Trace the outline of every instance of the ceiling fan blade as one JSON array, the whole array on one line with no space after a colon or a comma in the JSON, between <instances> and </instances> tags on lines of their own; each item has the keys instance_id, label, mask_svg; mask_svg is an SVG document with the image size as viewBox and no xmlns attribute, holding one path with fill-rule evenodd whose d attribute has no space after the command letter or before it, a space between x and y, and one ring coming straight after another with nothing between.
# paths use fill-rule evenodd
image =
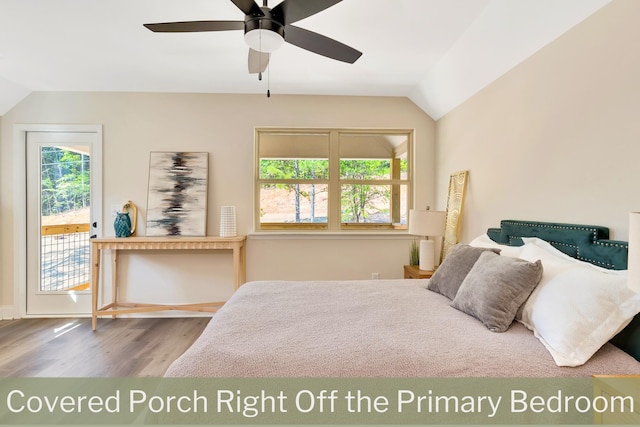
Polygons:
<instances>
[{"instance_id":1,"label":"ceiling fan blade","mask_svg":"<svg viewBox=\"0 0 640 427\"><path fill-rule=\"evenodd\" d=\"M270 57L270 54L265 52L260 52L253 49L249 49L248 61L248 65L249 73L254 74L261 73L265 71L268 65Z\"/></svg>"},{"instance_id":2,"label":"ceiling fan blade","mask_svg":"<svg viewBox=\"0 0 640 427\"><path fill-rule=\"evenodd\" d=\"M244 30L244 21L188 21L186 22L172 22L162 23L144 24L145 27L154 32L197 32L216 31L239 30Z\"/></svg>"},{"instance_id":3,"label":"ceiling fan blade","mask_svg":"<svg viewBox=\"0 0 640 427\"><path fill-rule=\"evenodd\" d=\"M231 0L245 15L260 16L264 16L264 13L256 3L254 0Z\"/></svg>"},{"instance_id":4,"label":"ceiling fan blade","mask_svg":"<svg viewBox=\"0 0 640 427\"><path fill-rule=\"evenodd\" d=\"M284 0L272 9L272 15L277 19L281 21L284 25L288 25L294 22L298 21L322 11L342 1L343 0Z\"/></svg>"},{"instance_id":5,"label":"ceiling fan blade","mask_svg":"<svg viewBox=\"0 0 640 427\"><path fill-rule=\"evenodd\" d=\"M354 63L363 53L344 44L332 39L314 32L294 26L288 25L285 28L285 41L299 47L329 58L348 63Z\"/></svg>"}]
</instances>

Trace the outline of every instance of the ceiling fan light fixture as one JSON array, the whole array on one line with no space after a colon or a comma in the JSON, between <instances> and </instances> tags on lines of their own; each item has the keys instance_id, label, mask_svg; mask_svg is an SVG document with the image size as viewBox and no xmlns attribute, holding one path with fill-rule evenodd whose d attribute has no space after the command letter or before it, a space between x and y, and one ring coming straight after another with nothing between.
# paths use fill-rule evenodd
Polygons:
<instances>
[{"instance_id":1,"label":"ceiling fan light fixture","mask_svg":"<svg viewBox=\"0 0 640 427\"><path fill-rule=\"evenodd\" d=\"M272 30L264 29L255 29L245 33L245 41L249 47L257 51L269 53L273 52L280 48L284 43L284 39L282 35Z\"/></svg>"}]
</instances>

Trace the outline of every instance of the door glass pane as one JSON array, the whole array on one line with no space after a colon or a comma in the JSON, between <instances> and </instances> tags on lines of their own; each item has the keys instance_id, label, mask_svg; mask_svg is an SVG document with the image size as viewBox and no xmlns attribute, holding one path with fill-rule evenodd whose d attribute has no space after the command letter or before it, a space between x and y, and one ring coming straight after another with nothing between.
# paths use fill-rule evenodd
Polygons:
<instances>
[{"instance_id":1,"label":"door glass pane","mask_svg":"<svg viewBox=\"0 0 640 427\"><path fill-rule=\"evenodd\" d=\"M89 289L90 277L90 165L89 146L42 146L40 150L40 166L41 258L41 268L39 292L77 291Z\"/></svg>"}]
</instances>

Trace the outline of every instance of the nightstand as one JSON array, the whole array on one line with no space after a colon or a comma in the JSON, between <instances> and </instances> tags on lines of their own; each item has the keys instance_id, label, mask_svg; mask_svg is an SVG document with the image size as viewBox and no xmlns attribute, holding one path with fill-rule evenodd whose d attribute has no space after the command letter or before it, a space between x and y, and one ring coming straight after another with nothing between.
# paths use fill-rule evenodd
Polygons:
<instances>
[{"instance_id":1,"label":"nightstand","mask_svg":"<svg viewBox=\"0 0 640 427\"><path fill-rule=\"evenodd\" d=\"M431 278L435 270L420 270L418 266L412 265L404 265L404 279L424 279Z\"/></svg>"}]
</instances>

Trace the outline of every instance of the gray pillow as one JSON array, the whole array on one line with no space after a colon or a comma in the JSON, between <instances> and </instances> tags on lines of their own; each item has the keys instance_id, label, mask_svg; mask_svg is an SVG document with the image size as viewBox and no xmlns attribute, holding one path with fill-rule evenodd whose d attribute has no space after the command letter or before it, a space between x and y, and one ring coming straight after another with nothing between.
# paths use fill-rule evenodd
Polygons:
<instances>
[{"instance_id":1,"label":"gray pillow","mask_svg":"<svg viewBox=\"0 0 640 427\"><path fill-rule=\"evenodd\" d=\"M542 278L543 269L541 261L531 262L522 259L500 256L491 252L483 252L461 285L451 306L478 319L490 330L494 332L503 332L507 330L514 319L518 309L526 300Z\"/></svg>"},{"instance_id":2,"label":"gray pillow","mask_svg":"<svg viewBox=\"0 0 640 427\"><path fill-rule=\"evenodd\" d=\"M441 294L452 300L454 299L460 286L467 275L482 253L488 251L499 254L501 249L491 248L472 247L467 245L458 244L451 249L448 255L430 278L427 289Z\"/></svg>"}]
</instances>

